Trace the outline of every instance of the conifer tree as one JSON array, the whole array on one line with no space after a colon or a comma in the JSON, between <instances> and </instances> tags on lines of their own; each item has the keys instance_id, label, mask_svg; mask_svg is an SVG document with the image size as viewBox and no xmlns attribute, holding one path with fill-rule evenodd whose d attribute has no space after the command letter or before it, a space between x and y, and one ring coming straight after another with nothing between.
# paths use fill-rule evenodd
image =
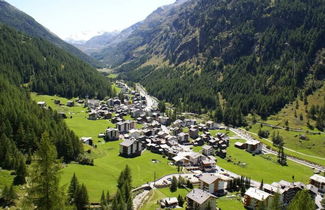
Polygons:
<instances>
[{"instance_id":1,"label":"conifer tree","mask_svg":"<svg viewBox=\"0 0 325 210\"><path fill-rule=\"evenodd\" d=\"M299 209L310 210L314 210L316 209L314 200L311 197L308 191L309 190L302 190L298 192L288 205L287 210L295 210Z\"/></svg>"},{"instance_id":2,"label":"conifer tree","mask_svg":"<svg viewBox=\"0 0 325 210\"><path fill-rule=\"evenodd\" d=\"M180 195L179 194L177 198L178 200L178 205L181 207L183 207L184 203L184 200L182 196Z\"/></svg>"},{"instance_id":3,"label":"conifer tree","mask_svg":"<svg viewBox=\"0 0 325 210\"><path fill-rule=\"evenodd\" d=\"M64 206L64 200L62 197L63 193L59 186L59 175L60 165L58 160L57 162L57 155L56 150L49 137L48 133L44 132L40 141L39 149L36 153L36 158L32 167L30 186L28 189L28 198L36 207L36 209L43 210L47 210L62 209Z\"/></svg>"},{"instance_id":4,"label":"conifer tree","mask_svg":"<svg viewBox=\"0 0 325 210\"><path fill-rule=\"evenodd\" d=\"M27 170L24 157L22 155L19 159L18 168L16 170L16 174L17 174L14 179L14 184L17 185L21 185L26 183L26 178L25 178L27 175Z\"/></svg>"},{"instance_id":5,"label":"conifer tree","mask_svg":"<svg viewBox=\"0 0 325 210\"><path fill-rule=\"evenodd\" d=\"M275 193L273 197L273 200L270 207L270 210L280 210L282 209L281 205L282 206L280 198L280 194L279 193Z\"/></svg>"},{"instance_id":6,"label":"conifer tree","mask_svg":"<svg viewBox=\"0 0 325 210\"><path fill-rule=\"evenodd\" d=\"M262 190L263 190L263 184L264 186L263 180L264 179L262 179L259 189Z\"/></svg>"},{"instance_id":7,"label":"conifer tree","mask_svg":"<svg viewBox=\"0 0 325 210\"><path fill-rule=\"evenodd\" d=\"M177 191L177 179L174 175L172 178L170 189L171 192L173 192Z\"/></svg>"},{"instance_id":8,"label":"conifer tree","mask_svg":"<svg viewBox=\"0 0 325 210\"><path fill-rule=\"evenodd\" d=\"M77 210L87 209L87 205L89 204L89 199L87 189L85 185L83 183L82 185L78 187L75 198L75 204L77 208Z\"/></svg>"},{"instance_id":9,"label":"conifer tree","mask_svg":"<svg viewBox=\"0 0 325 210\"><path fill-rule=\"evenodd\" d=\"M68 197L69 203L74 203L75 198L77 190L78 190L79 184L78 180L75 174L76 173L74 173L71 179L70 184L68 190Z\"/></svg>"}]
</instances>

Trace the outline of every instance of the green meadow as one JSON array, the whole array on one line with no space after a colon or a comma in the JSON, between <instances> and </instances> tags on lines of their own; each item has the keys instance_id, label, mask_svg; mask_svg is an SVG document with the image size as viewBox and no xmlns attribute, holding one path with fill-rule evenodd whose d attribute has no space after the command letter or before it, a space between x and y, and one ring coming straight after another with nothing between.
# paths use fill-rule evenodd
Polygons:
<instances>
[{"instance_id":1,"label":"green meadow","mask_svg":"<svg viewBox=\"0 0 325 210\"><path fill-rule=\"evenodd\" d=\"M67 187L73 174L75 172L80 183L84 183L87 187L90 198L90 201L95 202L99 201L102 190L109 190L111 194L114 194L116 190L116 185L119 174L126 165L130 166L132 172L133 186L136 187L151 181L154 179L154 173L156 173L156 178L169 174L177 172L176 168L170 165L168 160L157 154L146 151L140 156L135 158L125 158L119 156L119 143L122 141L117 141L105 143L102 139L98 138L98 134L104 132L107 127L116 127L108 120L88 120L86 110L83 105L77 104L73 107L69 107L57 105L54 104L54 99L59 99L64 105L68 99L52 96L38 95L33 93L32 98L36 101L44 101L53 109L60 111L64 111L68 117L65 121L69 127L80 137L85 136L92 137L98 148L93 148L85 145L85 150L90 150L90 157L94 157L94 166L86 166L72 163L64 166L61 175L61 184ZM131 119L131 117L127 115L126 119ZM137 125L137 127L141 127L141 125Z\"/></svg>"},{"instance_id":2,"label":"green meadow","mask_svg":"<svg viewBox=\"0 0 325 210\"><path fill-rule=\"evenodd\" d=\"M217 157L217 165L228 170L237 174L245 176L258 181L264 180L264 183L269 183L276 182L282 180L292 181L292 176L294 176L296 181L300 181L308 184L309 178L314 172L310 168L288 160L288 166L282 166L277 163L277 157L273 155L253 155L243 150L234 147L234 143L237 141L244 141L242 140L230 140L230 146L227 150L227 158L223 159ZM232 160L230 162L228 158Z\"/></svg>"}]
</instances>

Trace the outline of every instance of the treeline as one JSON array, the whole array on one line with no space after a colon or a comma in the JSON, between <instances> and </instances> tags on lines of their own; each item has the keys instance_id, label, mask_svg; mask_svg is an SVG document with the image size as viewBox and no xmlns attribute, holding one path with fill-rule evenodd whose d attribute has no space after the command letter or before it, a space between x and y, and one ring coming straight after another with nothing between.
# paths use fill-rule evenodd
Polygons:
<instances>
[{"instance_id":1,"label":"treeline","mask_svg":"<svg viewBox=\"0 0 325 210\"><path fill-rule=\"evenodd\" d=\"M108 95L112 95L111 85L107 79L99 74L96 70L87 64L69 54L63 50L40 38L32 38L26 35L16 31L4 25L0 25L0 73L4 74L13 82L17 85L23 84L31 90L39 93L52 95L56 94L65 97L83 97L87 96L101 99Z\"/></svg>"},{"instance_id":2,"label":"treeline","mask_svg":"<svg viewBox=\"0 0 325 210\"><path fill-rule=\"evenodd\" d=\"M324 78L323 67L321 63L315 61L317 52L325 47L325 31L323 27L325 23L325 3L321 0L294 0L273 1L241 0L230 3L210 0L208 1L200 1L191 8L184 8L191 12L191 19L184 13L180 13L170 28L176 28L179 33L171 34L162 38L155 42L151 41L149 45L154 44L146 51L167 51L164 55L171 64L177 64L166 67L149 66L138 68L138 64L134 61L128 63L128 68L119 68L123 73L120 77L142 83L151 94L179 106L185 111L199 112L218 109L217 92L221 94L226 103L226 107L222 107L224 114L227 106L234 116L238 111L244 115L251 113L258 114L264 118L279 111L288 103L292 101L301 93L305 96L318 88ZM199 31L197 37L193 38L191 42L186 42L176 35L183 32L184 37L188 37L190 31ZM191 59L192 65L182 63ZM134 70L129 66L134 63ZM153 47L160 46L159 50ZM230 124L235 124L234 119Z\"/></svg>"},{"instance_id":3,"label":"treeline","mask_svg":"<svg viewBox=\"0 0 325 210\"><path fill-rule=\"evenodd\" d=\"M38 147L40 138L45 131L49 133L49 138L55 145L57 149L58 158L62 158L67 162L74 160L81 154L83 153L83 148L77 136L72 131L68 129L66 125L59 115L55 111L42 109L34 102L31 99L28 92L21 88L10 85L6 78L0 75L0 131L1 135L0 142L0 167L7 169L16 169L19 165L21 158L21 154L23 154L30 160L33 153Z\"/></svg>"}]
</instances>

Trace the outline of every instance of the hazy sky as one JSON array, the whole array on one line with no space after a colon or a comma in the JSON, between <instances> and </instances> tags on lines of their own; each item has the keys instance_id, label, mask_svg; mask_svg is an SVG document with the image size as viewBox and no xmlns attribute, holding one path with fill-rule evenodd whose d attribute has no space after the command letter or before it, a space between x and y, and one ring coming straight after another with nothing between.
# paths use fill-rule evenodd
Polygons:
<instances>
[{"instance_id":1,"label":"hazy sky","mask_svg":"<svg viewBox=\"0 0 325 210\"><path fill-rule=\"evenodd\" d=\"M137 22L142 20L153 11L160 6L175 2L175 0L5 0L9 3L33 17L40 23L62 38L72 37L75 39L86 39L96 34L96 32L103 31L108 31L121 30Z\"/></svg>"}]
</instances>

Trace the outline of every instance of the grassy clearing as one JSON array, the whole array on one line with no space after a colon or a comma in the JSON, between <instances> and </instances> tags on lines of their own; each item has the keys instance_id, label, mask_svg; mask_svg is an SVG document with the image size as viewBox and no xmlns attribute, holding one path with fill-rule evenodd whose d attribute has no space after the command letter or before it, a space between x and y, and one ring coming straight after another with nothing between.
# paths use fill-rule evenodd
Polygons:
<instances>
[{"instance_id":1,"label":"grassy clearing","mask_svg":"<svg viewBox=\"0 0 325 210\"><path fill-rule=\"evenodd\" d=\"M141 209L142 210L150 210L160 208L160 206L157 202L162 199L168 197L176 197L179 195L183 196L184 197L187 195L188 191L184 189L179 189L175 192L170 192L169 188L160 188L162 189L158 189L152 190L151 195L149 199ZM184 203L184 207L178 209L185 209L185 205Z\"/></svg>"},{"instance_id":2,"label":"grassy clearing","mask_svg":"<svg viewBox=\"0 0 325 210\"><path fill-rule=\"evenodd\" d=\"M112 87L115 91L118 95L121 91L121 88L120 88L114 83L113 82Z\"/></svg>"},{"instance_id":3,"label":"grassy clearing","mask_svg":"<svg viewBox=\"0 0 325 210\"><path fill-rule=\"evenodd\" d=\"M217 206L222 210L245 210L245 209L242 202L241 203L240 197L236 197L228 198L225 196L217 199Z\"/></svg>"},{"instance_id":4,"label":"grassy clearing","mask_svg":"<svg viewBox=\"0 0 325 210\"><path fill-rule=\"evenodd\" d=\"M112 73L107 76L107 77L111 79L116 79L118 76L118 74L114 73Z\"/></svg>"},{"instance_id":5,"label":"grassy clearing","mask_svg":"<svg viewBox=\"0 0 325 210\"><path fill-rule=\"evenodd\" d=\"M277 132L283 137L285 143L285 147L310 155L312 155L325 158L325 135L323 134L320 135L316 134L304 133L284 130L282 129L274 129L263 125L262 129L264 130L268 130L270 133L270 138L269 138L271 141L272 132L276 131ZM298 156L298 158L301 158L323 165L325 164L325 161L320 159L300 155L296 153L292 152L286 150L287 154L293 155L294 156ZM252 126L252 127L249 131L254 133L258 133L259 128L260 130L260 126L261 125L257 124ZM304 134L308 139L309 140L303 140L299 139L300 135ZM271 143L259 138L262 141L268 145L272 146L272 143Z\"/></svg>"},{"instance_id":6,"label":"grassy clearing","mask_svg":"<svg viewBox=\"0 0 325 210\"><path fill-rule=\"evenodd\" d=\"M273 155L258 155L254 156L244 150L239 149L234 147L234 143L238 140L230 140L230 146L227 150L227 157L231 156L233 162L229 162L225 159L218 158L217 165L222 167L237 174L249 177L257 181L261 181L263 179L265 183L271 183L277 181L284 180L291 181L293 176L295 176L295 181L300 181L306 183L309 181L309 178L313 173L311 169L305 166L296 163L288 160L288 166L280 166L276 161L277 157ZM239 161L242 163L246 163L246 166L241 166L233 163L238 163Z\"/></svg>"}]
</instances>

